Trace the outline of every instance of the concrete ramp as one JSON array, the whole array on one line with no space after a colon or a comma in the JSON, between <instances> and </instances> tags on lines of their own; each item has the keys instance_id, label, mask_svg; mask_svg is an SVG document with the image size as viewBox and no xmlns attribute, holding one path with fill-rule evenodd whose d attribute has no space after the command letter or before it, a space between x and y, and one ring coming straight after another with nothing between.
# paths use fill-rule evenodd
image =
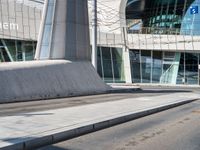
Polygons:
<instances>
[{"instance_id":1,"label":"concrete ramp","mask_svg":"<svg viewBox=\"0 0 200 150\"><path fill-rule=\"evenodd\" d=\"M46 60L44 61L32 61L26 62L8 63L4 63L0 64L0 103L12 102L21 101L25 101L41 99L46 99L64 97L83 95L94 94L99 93L103 93L109 90L109 86L104 83L100 78L92 66L90 62L84 61L73 61L73 62L65 60Z\"/></svg>"}]
</instances>

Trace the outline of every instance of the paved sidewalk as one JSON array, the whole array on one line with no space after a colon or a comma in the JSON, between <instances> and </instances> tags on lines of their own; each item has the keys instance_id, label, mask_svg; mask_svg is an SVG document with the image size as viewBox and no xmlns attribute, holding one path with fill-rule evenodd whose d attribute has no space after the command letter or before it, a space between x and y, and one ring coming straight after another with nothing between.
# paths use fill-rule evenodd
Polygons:
<instances>
[{"instance_id":1,"label":"paved sidewalk","mask_svg":"<svg viewBox=\"0 0 200 150\"><path fill-rule=\"evenodd\" d=\"M0 117L0 149L4 150L5 149L17 150L30 149L58 142L75 137L114 125L121 123L144 116L150 114L186 103L200 98L200 94L188 93L175 93L171 94L159 96L145 97L124 99L116 101L93 104L86 105L67 108L57 109L45 111L24 113L19 114L12 116Z\"/></svg>"}]
</instances>

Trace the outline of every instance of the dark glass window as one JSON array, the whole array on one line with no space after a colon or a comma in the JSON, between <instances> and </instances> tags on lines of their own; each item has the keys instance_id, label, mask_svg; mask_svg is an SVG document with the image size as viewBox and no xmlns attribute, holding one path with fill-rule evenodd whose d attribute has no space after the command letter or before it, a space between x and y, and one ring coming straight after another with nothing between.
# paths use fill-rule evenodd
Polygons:
<instances>
[{"instance_id":1,"label":"dark glass window","mask_svg":"<svg viewBox=\"0 0 200 150\"><path fill-rule=\"evenodd\" d=\"M158 51L153 51L153 60L152 64L153 62L152 67L152 83L158 83L160 82L160 78L162 74L162 52Z\"/></svg>"},{"instance_id":2,"label":"dark glass window","mask_svg":"<svg viewBox=\"0 0 200 150\"><path fill-rule=\"evenodd\" d=\"M185 58L184 53L181 53L180 62L179 63L179 67L177 79L177 84L185 84L184 71L185 70L184 67L184 60L185 62L184 56Z\"/></svg>"},{"instance_id":3,"label":"dark glass window","mask_svg":"<svg viewBox=\"0 0 200 150\"><path fill-rule=\"evenodd\" d=\"M186 63L185 70L185 82L188 84L198 84L198 55L194 53L185 53L185 65Z\"/></svg>"},{"instance_id":4,"label":"dark glass window","mask_svg":"<svg viewBox=\"0 0 200 150\"><path fill-rule=\"evenodd\" d=\"M151 81L151 65L152 61L151 56L151 51L147 51L143 50L142 52L141 50L141 59L142 75L142 83L150 83Z\"/></svg>"},{"instance_id":5,"label":"dark glass window","mask_svg":"<svg viewBox=\"0 0 200 150\"><path fill-rule=\"evenodd\" d=\"M139 50L130 50L130 55L131 69L132 81L135 83L140 83L141 81L141 76L140 61L140 54Z\"/></svg>"},{"instance_id":6,"label":"dark glass window","mask_svg":"<svg viewBox=\"0 0 200 150\"><path fill-rule=\"evenodd\" d=\"M102 48L98 47L97 52L97 69L99 75L101 75L99 76L103 78L102 70L102 66L101 57L102 57L101 54L101 49Z\"/></svg>"},{"instance_id":7,"label":"dark glass window","mask_svg":"<svg viewBox=\"0 0 200 150\"><path fill-rule=\"evenodd\" d=\"M104 78L105 82L113 82L113 73L112 69L111 54L110 47L102 47L102 56L103 62L104 74Z\"/></svg>"},{"instance_id":8,"label":"dark glass window","mask_svg":"<svg viewBox=\"0 0 200 150\"><path fill-rule=\"evenodd\" d=\"M114 78L115 82L124 82L124 72L123 70L124 66L123 68L122 55L122 49L120 48L112 48L112 56L113 62Z\"/></svg>"}]
</instances>

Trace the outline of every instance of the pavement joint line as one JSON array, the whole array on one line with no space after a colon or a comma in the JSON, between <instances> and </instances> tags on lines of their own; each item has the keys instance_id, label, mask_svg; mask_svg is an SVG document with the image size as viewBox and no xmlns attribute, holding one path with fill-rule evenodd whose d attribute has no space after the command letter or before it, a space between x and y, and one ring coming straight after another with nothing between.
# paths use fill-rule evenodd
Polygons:
<instances>
[{"instance_id":1,"label":"pavement joint line","mask_svg":"<svg viewBox=\"0 0 200 150\"><path fill-rule=\"evenodd\" d=\"M166 110L172 108L182 105L198 100L199 99L195 98L193 99L182 101L178 101L164 105L158 106L155 108L151 108L149 109L136 112L133 112L129 114L123 115L118 117L103 121L78 127L57 133L52 134L41 137L35 138L33 137L28 140L18 143L0 148L2 150L31 150L37 148L38 148L49 145L56 144L56 143L71 139L90 133L104 129L117 125L130 121L144 117L150 115Z\"/></svg>"}]
</instances>

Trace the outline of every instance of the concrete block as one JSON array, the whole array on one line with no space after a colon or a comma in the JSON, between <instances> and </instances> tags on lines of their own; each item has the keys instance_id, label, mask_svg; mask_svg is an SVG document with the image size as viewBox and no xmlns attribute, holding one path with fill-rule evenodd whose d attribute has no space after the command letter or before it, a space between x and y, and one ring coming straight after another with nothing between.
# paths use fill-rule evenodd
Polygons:
<instances>
[{"instance_id":1,"label":"concrete block","mask_svg":"<svg viewBox=\"0 0 200 150\"><path fill-rule=\"evenodd\" d=\"M128 121L129 121L143 117L147 115L149 113L146 111L140 111L142 112L138 112L125 116L126 123Z\"/></svg>"},{"instance_id":2,"label":"concrete block","mask_svg":"<svg viewBox=\"0 0 200 150\"><path fill-rule=\"evenodd\" d=\"M76 133L76 129L72 129L72 130L65 131L63 132L57 133L53 135L53 143L57 143L63 141L74 138L74 136L75 138L77 134Z\"/></svg>"},{"instance_id":3,"label":"concrete block","mask_svg":"<svg viewBox=\"0 0 200 150\"><path fill-rule=\"evenodd\" d=\"M94 126L92 125L87 125L89 126L84 126L76 129L76 136L79 136L90 133L94 131Z\"/></svg>"},{"instance_id":4,"label":"concrete block","mask_svg":"<svg viewBox=\"0 0 200 150\"><path fill-rule=\"evenodd\" d=\"M43 147L44 146L49 145L53 143L53 136L49 135L51 136L46 136L39 138L35 138L24 142L24 150L33 150L37 148Z\"/></svg>"},{"instance_id":5,"label":"concrete block","mask_svg":"<svg viewBox=\"0 0 200 150\"><path fill-rule=\"evenodd\" d=\"M121 117L112 119L109 121L109 125L112 126L126 122L125 117L123 116Z\"/></svg>"},{"instance_id":6,"label":"concrete block","mask_svg":"<svg viewBox=\"0 0 200 150\"><path fill-rule=\"evenodd\" d=\"M24 148L24 144L23 143L20 143L16 144L12 144L8 146L3 146L3 148L0 144L0 149L3 150L23 150Z\"/></svg>"},{"instance_id":7,"label":"concrete block","mask_svg":"<svg viewBox=\"0 0 200 150\"><path fill-rule=\"evenodd\" d=\"M98 75L93 67L90 62L84 61L78 61L74 62L63 60L52 60L48 61L32 61L28 62L6 63L0 64L0 103L12 102L33 100L42 99L59 98L64 97L86 95L91 94L104 93L109 90L109 86L104 83Z\"/></svg>"},{"instance_id":8,"label":"concrete block","mask_svg":"<svg viewBox=\"0 0 200 150\"><path fill-rule=\"evenodd\" d=\"M99 130L107 128L110 126L109 121L110 120L108 120L94 124L94 130Z\"/></svg>"}]
</instances>

